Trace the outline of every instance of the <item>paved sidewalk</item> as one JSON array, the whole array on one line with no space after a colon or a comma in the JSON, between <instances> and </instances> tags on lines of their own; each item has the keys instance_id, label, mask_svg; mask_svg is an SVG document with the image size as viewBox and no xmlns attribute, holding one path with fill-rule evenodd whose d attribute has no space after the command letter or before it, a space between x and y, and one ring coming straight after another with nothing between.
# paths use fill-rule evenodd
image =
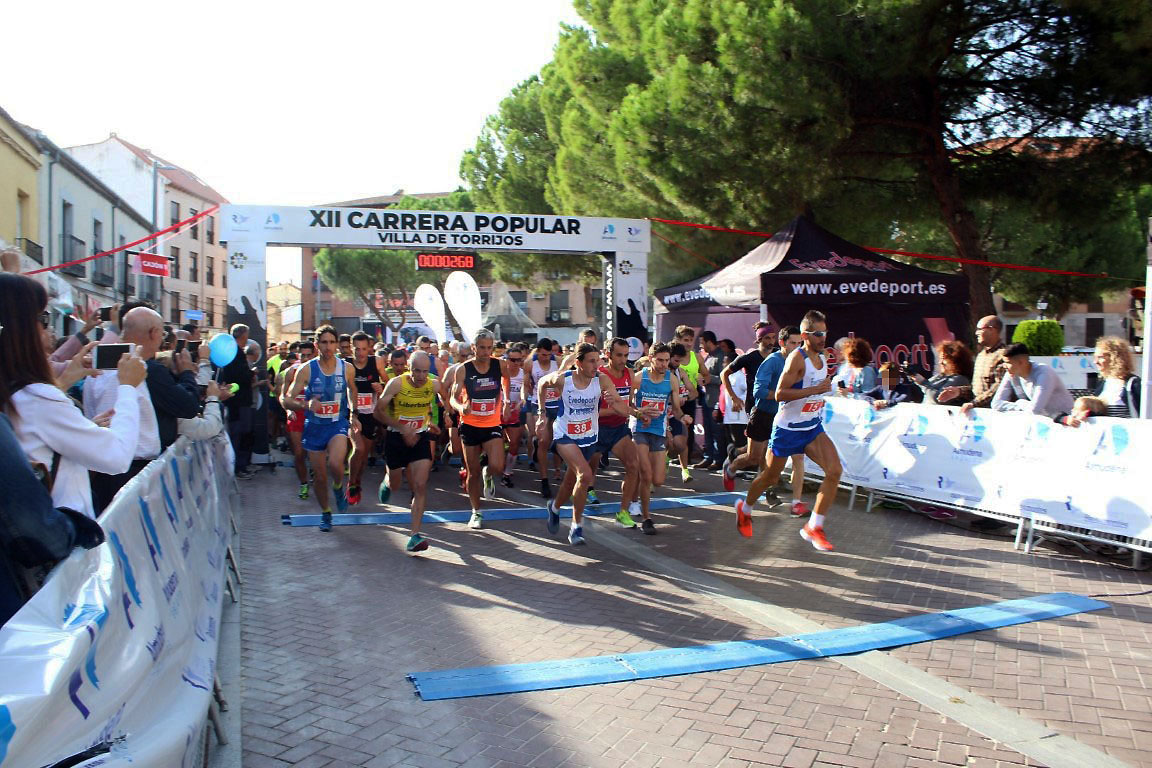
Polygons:
<instances>
[{"instance_id":1,"label":"paved sidewalk","mask_svg":"<svg viewBox=\"0 0 1152 768\"><path fill-rule=\"evenodd\" d=\"M571 548L562 537L550 538L541 521L498 522L478 533L458 524L426 526L434 547L418 558L403 553L407 530L392 526L339 526L331 533L280 525L281 513L318 511L314 502L299 501L290 469L242 482L244 723L245 766L393 766L820 766L1039 765L1036 761L831 658L612 685L427 703L416 697L404 674L419 670L566 658L779 635L693 582L625 554L629 545L687 564L698 573L831 628L1054 591L1101 595L1112 609L897 649L890 656L973 693L1132 766L1152 766L1151 595L1152 578L1073 553L1042 548L1032 557L1015 552L1010 539L976 534L900 510L848 511L840 503L827 524L837 553L817 553L797 536L798 522L758 508L753 540L739 538L729 509L689 508L656 514L659 536L597 526L587 547ZM456 492L456 470L434 473L432 509L466 509L467 500ZM663 496L721 490L717 477L699 475L690 487L674 481ZM539 505L539 496L519 489L505 492L499 505ZM375 487L383 473L369 468L362 511L376 510ZM611 472L598 484L602 501L617 484ZM517 486L535 487L534 476L516 471Z\"/></svg>"}]
</instances>

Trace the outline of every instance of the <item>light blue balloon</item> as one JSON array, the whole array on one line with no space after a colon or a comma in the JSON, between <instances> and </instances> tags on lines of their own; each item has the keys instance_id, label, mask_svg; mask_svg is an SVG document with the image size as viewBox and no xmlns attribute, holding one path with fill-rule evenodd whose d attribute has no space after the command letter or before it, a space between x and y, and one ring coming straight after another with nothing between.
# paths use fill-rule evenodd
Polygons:
<instances>
[{"instance_id":1,"label":"light blue balloon","mask_svg":"<svg viewBox=\"0 0 1152 768\"><path fill-rule=\"evenodd\" d=\"M213 337L209 343L210 357L212 363L218 367L225 367L235 359L238 351L238 347L237 343L232 335L225 333L219 333Z\"/></svg>"}]
</instances>

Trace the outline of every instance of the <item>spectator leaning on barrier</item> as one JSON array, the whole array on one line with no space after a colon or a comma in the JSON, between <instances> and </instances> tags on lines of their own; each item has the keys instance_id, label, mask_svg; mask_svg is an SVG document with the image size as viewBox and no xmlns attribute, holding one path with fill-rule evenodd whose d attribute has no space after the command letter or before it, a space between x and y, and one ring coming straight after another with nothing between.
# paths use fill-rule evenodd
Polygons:
<instances>
[{"instance_id":1,"label":"spectator leaning on barrier","mask_svg":"<svg viewBox=\"0 0 1152 768\"><path fill-rule=\"evenodd\" d=\"M976 338L980 349L975 360L971 386L967 387L945 387L936 394L937 404L948 404L963 403L966 399L972 407L990 408L999 385L1004 376L1003 360L1005 346L1001 338L1003 323L997 316L991 315L979 319L976 328Z\"/></svg>"},{"instance_id":2,"label":"spectator leaning on barrier","mask_svg":"<svg viewBox=\"0 0 1152 768\"><path fill-rule=\"evenodd\" d=\"M161 316L153 309L138 306L123 316L121 326L121 342L136 344L135 354L147 362L147 388L137 389L141 412L139 434L134 460L127 471L117 474L91 473L93 502L98 514L108 505L122 487L175 441L178 435L178 418L196 418L199 413L199 396L194 372L195 367L188 352L172 353L175 378L168 368L155 359L163 339L163 324ZM89 417L107 410L112 404L112 389L118 382L110 373L92 380L85 388L84 401L85 412Z\"/></svg>"},{"instance_id":3,"label":"spectator leaning on barrier","mask_svg":"<svg viewBox=\"0 0 1152 768\"><path fill-rule=\"evenodd\" d=\"M1005 349L1005 363L1006 373L993 399L993 409L999 411L1021 411L1050 417L1072 411L1073 398L1052 368L1043 364L1030 362L1028 346L1017 342Z\"/></svg>"},{"instance_id":4,"label":"spectator leaning on barrier","mask_svg":"<svg viewBox=\"0 0 1152 768\"><path fill-rule=\"evenodd\" d=\"M1107 406L1107 416L1125 418L1139 418L1142 381L1140 377L1134 374L1134 365L1130 347L1126 341L1117 337L1103 337L1096 342L1094 354L1094 363L1101 376L1093 394Z\"/></svg>"},{"instance_id":5,"label":"spectator leaning on barrier","mask_svg":"<svg viewBox=\"0 0 1152 768\"><path fill-rule=\"evenodd\" d=\"M103 428L87 418L57 386L42 348L40 317L47 305L47 293L42 285L26 277L3 273L0 277L0 408L10 417L16 437L28 460L46 468L54 506L69 508L90 517L95 517L88 470L116 473L127 471L131 463L139 433L140 406L135 388L146 379L147 369L140 357L124 354L118 364L114 414L103 414L109 427Z\"/></svg>"},{"instance_id":6,"label":"spectator leaning on barrier","mask_svg":"<svg viewBox=\"0 0 1152 768\"><path fill-rule=\"evenodd\" d=\"M971 352L962 341L947 341L939 344L936 351L938 366L938 373L929 379L919 374L911 375L911 380L921 388L924 402L938 405L938 395L946 388L966 389L971 391L971 380L974 364ZM960 394L950 399L948 404L959 405L971 398L970 394Z\"/></svg>"},{"instance_id":7,"label":"spectator leaning on barrier","mask_svg":"<svg viewBox=\"0 0 1152 768\"><path fill-rule=\"evenodd\" d=\"M832 382L833 392L840 395L863 394L876 386L879 380L878 372L872 364L874 351L868 341L861 338L847 338L841 348L842 362Z\"/></svg>"},{"instance_id":8,"label":"spectator leaning on barrier","mask_svg":"<svg viewBox=\"0 0 1152 768\"><path fill-rule=\"evenodd\" d=\"M904 369L896 363L888 362L881 365L879 372L879 385L862 394L872 401L873 408L880 409L888 408L903 402L918 403L922 402L923 396L920 389L914 384L907 380Z\"/></svg>"}]
</instances>

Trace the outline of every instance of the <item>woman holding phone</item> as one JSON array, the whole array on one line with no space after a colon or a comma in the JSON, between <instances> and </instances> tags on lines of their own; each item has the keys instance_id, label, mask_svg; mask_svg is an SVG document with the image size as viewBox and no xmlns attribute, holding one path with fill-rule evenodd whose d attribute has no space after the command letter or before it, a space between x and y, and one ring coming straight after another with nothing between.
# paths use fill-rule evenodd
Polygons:
<instances>
[{"instance_id":1,"label":"woman holding phone","mask_svg":"<svg viewBox=\"0 0 1152 768\"><path fill-rule=\"evenodd\" d=\"M139 433L139 407L136 387L146 379L147 369L142 359L129 354L122 355L117 367L120 384L109 426L104 428L87 419L58 387L44 350L41 337L42 317L49 300L42 284L23 276L0 272L0 407L11 420L17 439L31 463L42 465L48 475L54 506L72 509L94 518L88 470L112 474L124 473L132 462Z\"/></svg>"}]
</instances>

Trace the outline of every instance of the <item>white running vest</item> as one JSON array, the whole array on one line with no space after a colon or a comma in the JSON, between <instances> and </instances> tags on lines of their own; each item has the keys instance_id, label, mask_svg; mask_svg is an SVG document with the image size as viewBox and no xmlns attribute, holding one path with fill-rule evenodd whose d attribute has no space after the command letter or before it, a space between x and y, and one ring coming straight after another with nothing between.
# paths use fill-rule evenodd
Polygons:
<instances>
[{"instance_id":1,"label":"white running vest","mask_svg":"<svg viewBox=\"0 0 1152 768\"><path fill-rule=\"evenodd\" d=\"M599 375L595 376L586 388L580 389L575 386L573 371L569 371L564 376L559 403L559 413L553 424L553 440L567 437L582 447L595 443L598 438L598 420L601 391Z\"/></svg>"},{"instance_id":2,"label":"white running vest","mask_svg":"<svg viewBox=\"0 0 1152 768\"><path fill-rule=\"evenodd\" d=\"M777 428L787 430L806 430L822 425L822 411L825 402L824 395L815 395L801 399L781 402L773 424ZM803 354L805 368L803 378L792 387L796 390L817 386L827 378L827 366L824 354L820 355L820 367L816 368L808 356Z\"/></svg>"}]
</instances>

